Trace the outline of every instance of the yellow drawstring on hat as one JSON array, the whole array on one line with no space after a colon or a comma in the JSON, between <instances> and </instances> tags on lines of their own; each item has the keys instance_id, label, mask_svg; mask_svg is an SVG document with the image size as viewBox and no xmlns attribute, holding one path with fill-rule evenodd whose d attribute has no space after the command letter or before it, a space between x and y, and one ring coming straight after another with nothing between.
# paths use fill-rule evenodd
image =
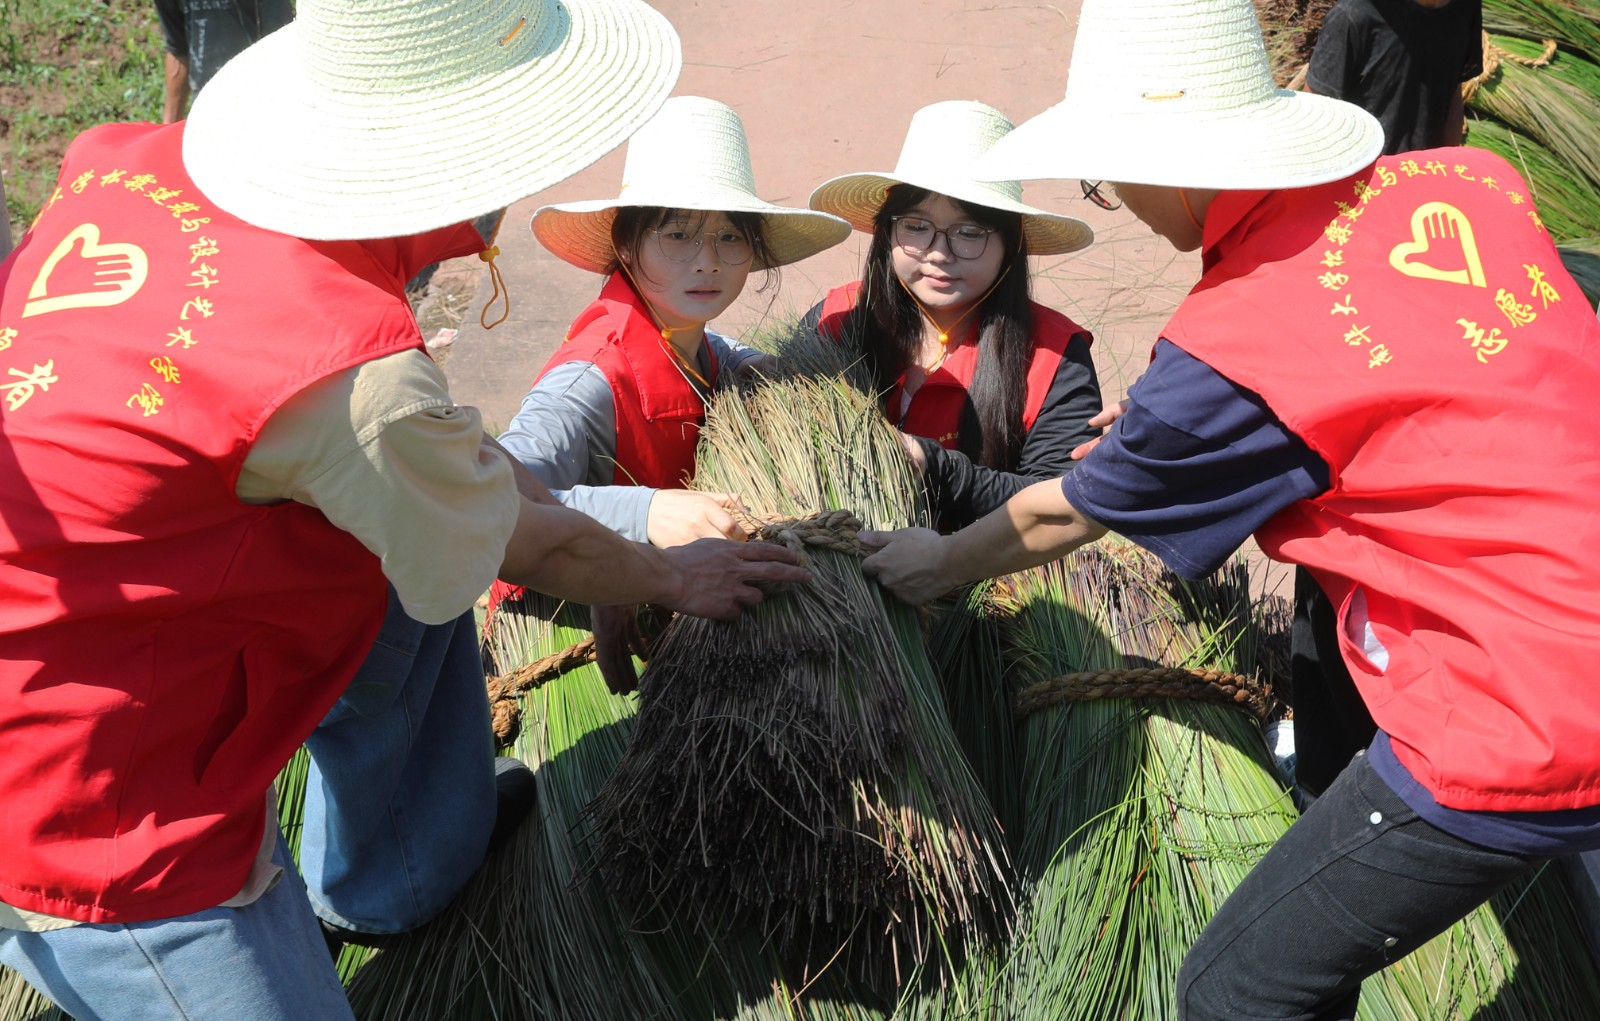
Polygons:
<instances>
[{"instance_id":1,"label":"yellow drawstring on hat","mask_svg":"<svg viewBox=\"0 0 1600 1021\"><path fill-rule=\"evenodd\" d=\"M485 330L489 330L502 323L509 317L509 292L504 283L503 275L494 260L499 256L500 250L494 242L504 221L506 210L502 207L485 241L488 247L478 255L479 259L488 264L493 288L492 294L480 313L480 324ZM492 323L487 322L487 313L497 299L504 301L504 310L500 317Z\"/></svg>"},{"instance_id":2,"label":"yellow drawstring on hat","mask_svg":"<svg viewBox=\"0 0 1600 1021\"><path fill-rule=\"evenodd\" d=\"M498 246L491 246L478 254L480 259L488 264L493 288L492 293L480 314L480 323L485 330L489 330L502 323L509 317L509 294L504 285L502 273L494 260L500 253ZM492 323L487 321L488 312L497 299L503 301L504 309L499 318Z\"/></svg>"},{"instance_id":3,"label":"yellow drawstring on hat","mask_svg":"<svg viewBox=\"0 0 1600 1021\"><path fill-rule=\"evenodd\" d=\"M1204 234L1204 229L1202 224L1195 215L1191 207L1185 188L1178 188L1178 194L1183 207L1191 222L1199 233Z\"/></svg>"}]
</instances>

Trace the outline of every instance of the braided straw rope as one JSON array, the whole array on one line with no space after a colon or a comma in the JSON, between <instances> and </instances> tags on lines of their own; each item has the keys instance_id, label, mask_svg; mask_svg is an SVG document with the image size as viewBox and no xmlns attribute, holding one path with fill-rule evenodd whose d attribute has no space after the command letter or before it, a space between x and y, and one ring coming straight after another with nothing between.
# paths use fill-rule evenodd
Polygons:
<instances>
[{"instance_id":1,"label":"braided straw rope","mask_svg":"<svg viewBox=\"0 0 1600 1021\"><path fill-rule=\"evenodd\" d=\"M510 740L517 729L520 713L517 703L518 696L596 660L595 639L591 636L550 655L534 661L508 673L487 678L487 690L495 736L502 741Z\"/></svg>"},{"instance_id":2,"label":"braided straw rope","mask_svg":"<svg viewBox=\"0 0 1600 1021\"><path fill-rule=\"evenodd\" d=\"M1020 692L1016 701L1016 711L1023 716L1068 702L1113 698L1177 698L1230 703L1248 711L1259 719L1266 719L1269 708L1267 692L1260 683L1243 675L1219 670L1195 670L1167 667L1151 667L1079 672L1034 684Z\"/></svg>"},{"instance_id":3,"label":"braided straw rope","mask_svg":"<svg viewBox=\"0 0 1600 1021\"><path fill-rule=\"evenodd\" d=\"M1488 31L1483 31L1482 36L1482 73L1463 84L1463 102L1470 102L1478 89L1482 85L1497 73L1502 61L1509 61L1529 67L1543 67L1549 65L1557 50L1557 43L1553 40L1543 40L1544 51L1541 56L1534 58L1520 57L1492 43Z\"/></svg>"},{"instance_id":4,"label":"braided straw rope","mask_svg":"<svg viewBox=\"0 0 1600 1021\"><path fill-rule=\"evenodd\" d=\"M781 545L803 556L808 549L823 548L860 557L869 556L874 550L860 542L857 536L864 525L850 510L837 509L829 511L822 511L809 517L778 520L764 524L746 515L746 525L751 540Z\"/></svg>"}]
</instances>

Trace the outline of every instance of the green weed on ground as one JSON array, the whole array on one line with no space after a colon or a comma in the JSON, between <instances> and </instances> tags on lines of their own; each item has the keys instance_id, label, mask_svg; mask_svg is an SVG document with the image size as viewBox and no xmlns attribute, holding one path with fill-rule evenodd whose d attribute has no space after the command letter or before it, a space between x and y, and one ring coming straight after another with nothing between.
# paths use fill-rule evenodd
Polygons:
<instances>
[{"instance_id":1,"label":"green weed on ground","mask_svg":"<svg viewBox=\"0 0 1600 1021\"><path fill-rule=\"evenodd\" d=\"M160 119L163 84L163 44L153 4L145 0L0 0L0 170L4 171L5 210L15 238L25 230L53 190L61 156L70 140L87 127L110 121L155 121Z\"/></svg>"}]
</instances>

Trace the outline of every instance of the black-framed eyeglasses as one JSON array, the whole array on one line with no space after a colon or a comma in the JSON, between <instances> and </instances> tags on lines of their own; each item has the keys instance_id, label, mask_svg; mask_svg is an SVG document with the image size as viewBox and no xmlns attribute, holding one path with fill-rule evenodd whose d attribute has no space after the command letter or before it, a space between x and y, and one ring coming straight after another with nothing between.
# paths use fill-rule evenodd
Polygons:
<instances>
[{"instance_id":1,"label":"black-framed eyeglasses","mask_svg":"<svg viewBox=\"0 0 1600 1021\"><path fill-rule=\"evenodd\" d=\"M658 248L664 257L674 262L682 263L691 261L698 255L703 243L702 239L708 236L712 238L713 250L722 263L729 265L742 265L752 260L754 247L751 239L738 230L726 227L713 231L694 232L680 226L668 226L659 229L647 228L655 237Z\"/></svg>"},{"instance_id":2,"label":"black-framed eyeglasses","mask_svg":"<svg viewBox=\"0 0 1600 1021\"><path fill-rule=\"evenodd\" d=\"M957 259L969 260L981 257L986 250L990 236L996 233L995 229L968 223L955 224L945 228L936 228L932 222L922 217L902 215L891 218L894 244L912 254L923 254L934 246L937 236L944 235L949 253Z\"/></svg>"},{"instance_id":3,"label":"black-framed eyeglasses","mask_svg":"<svg viewBox=\"0 0 1600 1021\"><path fill-rule=\"evenodd\" d=\"M1083 196L1097 206L1106 210L1115 210L1121 208L1123 203L1120 198L1108 197L1101 189L1104 182L1081 180L1081 185Z\"/></svg>"}]
</instances>

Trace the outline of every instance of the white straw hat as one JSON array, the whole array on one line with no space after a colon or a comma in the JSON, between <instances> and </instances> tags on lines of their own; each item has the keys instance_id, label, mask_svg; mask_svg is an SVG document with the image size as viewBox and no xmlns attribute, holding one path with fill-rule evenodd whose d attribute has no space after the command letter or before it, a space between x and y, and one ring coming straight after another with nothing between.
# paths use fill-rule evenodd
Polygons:
<instances>
[{"instance_id":1,"label":"white straw hat","mask_svg":"<svg viewBox=\"0 0 1600 1021\"><path fill-rule=\"evenodd\" d=\"M629 140L618 198L568 202L538 208L531 223L534 236L550 251L569 263L592 272L607 272L615 258L611 230L620 207L644 207L761 214L767 259L755 258L752 268L763 269L799 261L843 241L850 233L849 225L830 215L768 203L756 195L745 132L739 116L724 103L702 97L684 96L669 98L655 117Z\"/></svg>"},{"instance_id":2,"label":"white straw hat","mask_svg":"<svg viewBox=\"0 0 1600 1021\"><path fill-rule=\"evenodd\" d=\"M833 178L814 189L809 200L810 207L840 216L858 230L870 233L891 187L903 183L973 204L1020 214L1030 255L1062 254L1079 250L1094 242L1094 233L1087 223L1073 217L1049 213L1022 203L1020 180L992 182L975 179L972 172L977 159L1014 127L999 110L980 102L954 100L929 105L914 113L894 171L886 173L855 173Z\"/></svg>"},{"instance_id":3,"label":"white straw hat","mask_svg":"<svg viewBox=\"0 0 1600 1021\"><path fill-rule=\"evenodd\" d=\"M1083 0L1064 101L1028 121L995 145L980 163L980 175L999 178L1080 178L1144 184L1225 189L1265 189L1308 186L1342 178L1368 165L1380 152L1384 138L1378 121L1359 107L1332 98L1276 89L1252 0Z\"/></svg>"},{"instance_id":4,"label":"white straw hat","mask_svg":"<svg viewBox=\"0 0 1600 1021\"><path fill-rule=\"evenodd\" d=\"M184 161L195 182L216 205L258 226L313 240L354 239L407 235L459 222L509 204L574 174L620 144L659 107L675 83L682 63L677 35L662 16L639 0L299 0L297 19L230 60L197 96L184 133Z\"/></svg>"}]
</instances>

